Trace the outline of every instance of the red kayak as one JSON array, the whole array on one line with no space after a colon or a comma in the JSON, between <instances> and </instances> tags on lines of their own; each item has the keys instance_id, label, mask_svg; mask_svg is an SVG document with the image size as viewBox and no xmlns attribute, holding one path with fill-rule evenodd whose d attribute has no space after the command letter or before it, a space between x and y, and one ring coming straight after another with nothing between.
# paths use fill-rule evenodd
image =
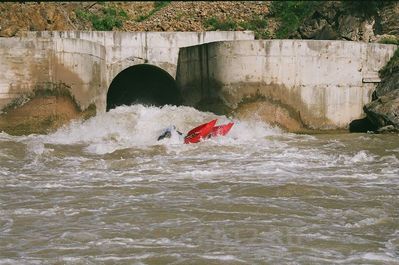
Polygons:
<instances>
[{"instance_id":1,"label":"red kayak","mask_svg":"<svg viewBox=\"0 0 399 265\"><path fill-rule=\"evenodd\" d=\"M230 122L230 123L218 126L215 126L217 119L216 119L201 125L189 131L184 139L184 143L188 144L189 143L197 143L203 139L204 139L217 136L223 136L227 134L230 130L234 123Z\"/></svg>"},{"instance_id":2,"label":"red kayak","mask_svg":"<svg viewBox=\"0 0 399 265\"><path fill-rule=\"evenodd\" d=\"M211 132L210 135L212 137L219 136L223 136L227 134L230 130L231 128L234 124L235 123L231 122L230 123L218 126L213 127Z\"/></svg>"},{"instance_id":3,"label":"red kayak","mask_svg":"<svg viewBox=\"0 0 399 265\"><path fill-rule=\"evenodd\" d=\"M205 139L211 132L213 128L217 121L217 119L216 119L209 122L196 127L188 132L186 137L184 138L184 142L185 144L192 143L197 143L202 140L200 139Z\"/></svg>"}]
</instances>

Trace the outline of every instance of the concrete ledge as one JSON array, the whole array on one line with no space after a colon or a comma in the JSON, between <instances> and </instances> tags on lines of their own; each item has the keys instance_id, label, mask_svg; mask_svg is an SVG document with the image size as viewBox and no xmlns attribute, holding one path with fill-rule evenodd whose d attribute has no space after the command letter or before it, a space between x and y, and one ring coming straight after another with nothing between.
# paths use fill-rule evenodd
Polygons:
<instances>
[{"instance_id":1,"label":"concrete ledge","mask_svg":"<svg viewBox=\"0 0 399 265\"><path fill-rule=\"evenodd\" d=\"M362 79L362 82L365 83L380 83L381 81L382 80L378 77L366 77Z\"/></svg>"},{"instance_id":2,"label":"concrete ledge","mask_svg":"<svg viewBox=\"0 0 399 265\"><path fill-rule=\"evenodd\" d=\"M260 100L267 101L282 106L306 128L326 130L347 128L350 121L360 118L363 114L362 106L371 101L371 93L375 87L375 82L367 83L362 82L369 79L369 73L375 73L385 65L394 53L397 45L368 44L359 42L315 40L242 40L211 43L193 47L184 48L180 49L179 66L177 80L182 89L184 98L187 104L197 106L206 101L221 102L232 110L238 110L243 103L249 100L253 101Z\"/></svg>"}]
</instances>

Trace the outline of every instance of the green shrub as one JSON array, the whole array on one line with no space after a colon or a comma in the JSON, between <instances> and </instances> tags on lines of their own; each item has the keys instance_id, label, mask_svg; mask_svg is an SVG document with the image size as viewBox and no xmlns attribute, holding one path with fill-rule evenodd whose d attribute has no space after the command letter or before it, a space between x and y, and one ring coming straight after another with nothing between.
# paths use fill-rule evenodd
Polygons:
<instances>
[{"instance_id":1,"label":"green shrub","mask_svg":"<svg viewBox=\"0 0 399 265\"><path fill-rule=\"evenodd\" d=\"M390 60L379 72L380 76L384 77L393 73L394 72L399 72L399 38L398 38L394 36L386 36L379 41L379 43L388 44L393 44L398 45L398 47L395 52L393 56Z\"/></svg>"},{"instance_id":2,"label":"green shrub","mask_svg":"<svg viewBox=\"0 0 399 265\"><path fill-rule=\"evenodd\" d=\"M144 15L140 15L136 20L137 22L141 22L145 20L150 17L157 12L168 5L172 1L155 1L154 4L154 9L151 10L148 14Z\"/></svg>"},{"instance_id":3,"label":"green shrub","mask_svg":"<svg viewBox=\"0 0 399 265\"><path fill-rule=\"evenodd\" d=\"M377 14L379 10L383 7L387 5L392 1L371 0L367 0L369 1L341 1L344 8L350 12L350 14L360 15L366 17L370 17Z\"/></svg>"},{"instance_id":4,"label":"green shrub","mask_svg":"<svg viewBox=\"0 0 399 265\"><path fill-rule=\"evenodd\" d=\"M394 72L399 72L399 47L395 52L393 56L390 60L379 72L380 77L382 78L393 73Z\"/></svg>"},{"instance_id":5,"label":"green shrub","mask_svg":"<svg viewBox=\"0 0 399 265\"><path fill-rule=\"evenodd\" d=\"M313 14L316 9L319 5L323 4L323 1L273 1L270 8L273 15L279 19L281 23L279 28L276 33L276 38L286 38L295 31L306 18Z\"/></svg>"},{"instance_id":6,"label":"green shrub","mask_svg":"<svg viewBox=\"0 0 399 265\"><path fill-rule=\"evenodd\" d=\"M204 22L204 26L206 27L211 29L209 30L214 30L219 23L219 20L217 18L213 17L212 17L208 19L207 18Z\"/></svg>"},{"instance_id":7,"label":"green shrub","mask_svg":"<svg viewBox=\"0 0 399 265\"><path fill-rule=\"evenodd\" d=\"M80 9L75 10L75 13L78 18L82 18L81 19L86 21L89 20L91 15L90 12L88 12L84 10L79 8Z\"/></svg>"},{"instance_id":8,"label":"green shrub","mask_svg":"<svg viewBox=\"0 0 399 265\"><path fill-rule=\"evenodd\" d=\"M236 22L235 23L232 19L222 20L218 20L218 19L214 17L208 18L210 19L205 20L204 25L206 27L210 29L208 30L221 30L223 31L236 30L238 26Z\"/></svg>"},{"instance_id":9,"label":"green shrub","mask_svg":"<svg viewBox=\"0 0 399 265\"><path fill-rule=\"evenodd\" d=\"M168 5L171 1L155 1L154 6L157 11Z\"/></svg>"},{"instance_id":10,"label":"green shrub","mask_svg":"<svg viewBox=\"0 0 399 265\"><path fill-rule=\"evenodd\" d=\"M248 21L243 22L238 24L243 28L246 30L249 30L254 31L255 35L255 39L266 39L270 38L270 35L268 29L268 22L266 18L262 16L263 17L255 17Z\"/></svg>"},{"instance_id":11,"label":"green shrub","mask_svg":"<svg viewBox=\"0 0 399 265\"><path fill-rule=\"evenodd\" d=\"M379 42L379 43L386 44L392 44L399 45L399 38L394 36L386 36L388 37L383 37Z\"/></svg>"},{"instance_id":12,"label":"green shrub","mask_svg":"<svg viewBox=\"0 0 399 265\"><path fill-rule=\"evenodd\" d=\"M268 22L265 17L255 17L247 21L242 22L238 23L230 19L224 20L220 20L214 17L212 17L204 21L204 26L209 30L217 30L228 31L237 30L239 27L245 30L249 30L254 31L256 39L262 39L269 38L268 26Z\"/></svg>"},{"instance_id":13,"label":"green shrub","mask_svg":"<svg viewBox=\"0 0 399 265\"><path fill-rule=\"evenodd\" d=\"M117 28L121 28L124 20L128 19L127 13L121 9L117 9L113 7L102 7L100 14L95 14L89 11L84 10L80 9L74 10L77 17L85 21L89 21L92 23L94 30L106 31L113 30L115 26Z\"/></svg>"}]
</instances>

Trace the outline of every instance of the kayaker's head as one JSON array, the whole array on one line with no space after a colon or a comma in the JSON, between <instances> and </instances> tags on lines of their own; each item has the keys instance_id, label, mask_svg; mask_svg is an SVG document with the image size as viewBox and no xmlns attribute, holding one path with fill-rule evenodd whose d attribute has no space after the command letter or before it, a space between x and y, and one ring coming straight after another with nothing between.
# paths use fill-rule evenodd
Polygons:
<instances>
[{"instance_id":1,"label":"kayaker's head","mask_svg":"<svg viewBox=\"0 0 399 265\"><path fill-rule=\"evenodd\" d=\"M172 125L162 131L161 135L159 136L157 140L161 140L165 138L170 138L172 137L172 133L176 133L180 136L181 136L184 134L177 130L177 129L175 125Z\"/></svg>"},{"instance_id":2,"label":"kayaker's head","mask_svg":"<svg viewBox=\"0 0 399 265\"><path fill-rule=\"evenodd\" d=\"M157 141L161 140L165 138L170 138L171 136L171 132L170 130L166 130L164 133L159 136L157 140L159 140Z\"/></svg>"}]
</instances>

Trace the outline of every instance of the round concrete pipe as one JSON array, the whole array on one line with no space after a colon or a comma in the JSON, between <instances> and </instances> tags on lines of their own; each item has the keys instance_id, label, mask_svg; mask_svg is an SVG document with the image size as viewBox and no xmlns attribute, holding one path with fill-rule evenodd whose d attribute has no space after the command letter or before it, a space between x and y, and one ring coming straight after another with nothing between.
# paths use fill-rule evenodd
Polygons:
<instances>
[{"instance_id":1,"label":"round concrete pipe","mask_svg":"<svg viewBox=\"0 0 399 265\"><path fill-rule=\"evenodd\" d=\"M174 105L181 105L181 94L173 77L166 71L156 66L147 64L141 64L129 67L120 72L112 81L107 94L107 111L121 105L142 104L149 105L162 106L167 104Z\"/></svg>"}]
</instances>

